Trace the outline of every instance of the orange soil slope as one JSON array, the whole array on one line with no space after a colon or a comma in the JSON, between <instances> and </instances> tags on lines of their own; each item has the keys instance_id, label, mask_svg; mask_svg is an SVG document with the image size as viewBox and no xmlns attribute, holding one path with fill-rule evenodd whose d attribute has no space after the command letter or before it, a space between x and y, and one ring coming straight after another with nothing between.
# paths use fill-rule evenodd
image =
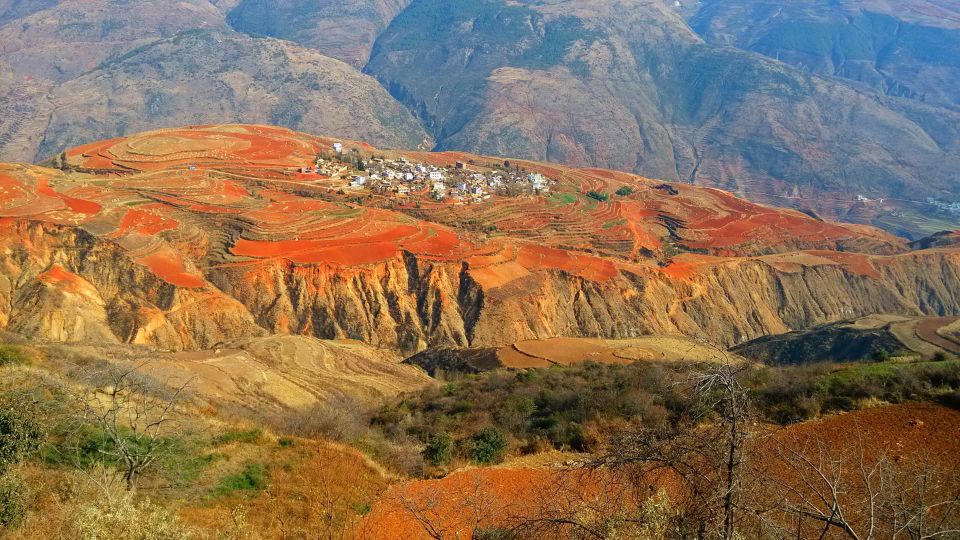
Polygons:
<instances>
[{"instance_id":1,"label":"orange soil slope","mask_svg":"<svg viewBox=\"0 0 960 540\"><path fill-rule=\"evenodd\" d=\"M411 539L431 538L428 528L452 537L471 538L473 529L509 526L524 518L539 518L550 513L596 508L598 504L631 505L630 494L634 492L622 484L617 476L577 470L497 467L472 469L454 473L442 479L406 482L394 486L384 494L356 530L356 538ZM781 429L760 440L756 462L762 465L765 473L789 482L793 472L780 459L785 445L798 451L809 451L813 440L818 440L838 455L860 444L866 460L874 460L882 454L897 463L921 462L923 457L943 471L956 471L960 465L960 411L930 404L909 404L882 407L834 416ZM676 483L664 476L646 479L640 494L654 495L662 490L670 497L679 493ZM858 471L854 463L848 463L847 475L854 478ZM855 482L848 478L847 489L855 489Z\"/></svg>"},{"instance_id":2,"label":"orange soil slope","mask_svg":"<svg viewBox=\"0 0 960 540\"><path fill-rule=\"evenodd\" d=\"M65 152L60 160L71 173L31 166L0 165L0 216L82 226L95 234L106 236L132 252L132 257L167 282L182 287L203 287L206 282L199 266L250 264L278 258L301 264L341 267L370 265L411 253L422 259L466 263L472 277L484 288L496 288L538 271L557 270L592 281L604 281L624 272L661 272L668 277L682 279L724 257L738 257L805 249L830 250L823 256L869 276L875 273L867 256L841 255L831 250L837 248L876 255L904 252L905 242L873 229L819 221L803 214L749 203L719 190L665 184L624 173L521 161L514 164L556 180L551 195L495 196L485 203L464 205L426 201L418 208L400 206L384 197L368 197L361 205L294 172L332 145L333 140L266 126L226 125L161 130L81 146ZM466 160L479 172L500 160L457 153L384 153L445 166ZM463 227L461 223L479 223L499 231L492 238ZM611 195L604 203L583 195L588 189ZM627 196L612 194L623 185L634 190ZM367 144L347 143L364 151L375 152ZM667 255L678 250L708 254ZM226 228L236 232L223 239Z\"/></svg>"}]
</instances>

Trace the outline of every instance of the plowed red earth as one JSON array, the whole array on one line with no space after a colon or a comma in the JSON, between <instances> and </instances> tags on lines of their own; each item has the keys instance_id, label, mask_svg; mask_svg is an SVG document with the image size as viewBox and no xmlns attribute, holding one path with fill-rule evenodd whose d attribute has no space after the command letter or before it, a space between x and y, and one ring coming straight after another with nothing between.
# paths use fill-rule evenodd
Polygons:
<instances>
[{"instance_id":1,"label":"plowed red earth","mask_svg":"<svg viewBox=\"0 0 960 540\"><path fill-rule=\"evenodd\" d=\"M442 479L401 483L388 490L373 507L355 533L357 538L426 539L438 532L450 537L471 538L473 529L507 527L528 519L576 515L574 511L600 508L605 504L610 512L636 504L636 496L645 497L662 491L669 497L681 496L676 480L668 476L646 477L631 490L619 475L594 471L530 468L478 468L454 473ZM926 462L949 474L960 469L960 411L930 404L909 404L882 407L834 416L778 430L757 439L753 462L762 469L762 473L789 485L795 481L800 490L806 485L796 478L796 470L784 461L783 456L796 452L817 461L821 445L835 459L850 455L851 450L871 464L882 456L900 464ZM856 501L858 461L846 461L841 468L843 496ZM848 511L848 518L859 524L863 517ZM816 537L822 527L801 537ZM769 501L774 501L783 493L770 493ZM809 470L810 477L815 482L816 473ZM811 520L808 526L814 528L818 524Z\"/></svg>"},{"instance_id":2,"label":"plowed red earth","mask_svg":"<svg viewBox=\"0 0 960 540\"><path fill-rule=\"evenodd\" d=\"M849 266L852 272L877 276L871 255L905 252L906 242L872 229L819 221L800 213L755 205L718 190L671 186L625 173L520 161L513 162L527 171L538 171L553 180L549 195L494 196L483 203L460 205L423 199L416 204L399 205L388 196L368 196L362 204L336 193L336 186L319 184L314 174L304 179L297 169L312 164L317 154L330 149L333 141L273 127L228 125L168 129L88 144L65 152L61 159L70 173L36 166L0 165L0 218L29 219L78 226L114 241L161 279L179 287L203 287L207 283L199 268L215 270L218 265L254 265L279 258L297 264L358 268L412 254L423 260L466 264L471 276L485 288L496 288L536 272L564 272L591 281L606 281L623 273L657 272L655 262L663 263L662 276L685 280L724 257L744 257L806 249L830 250L818 260ZM384 155L448 166L461 160L477 171L490 171L503 160L459 153L388 152ZM599 202L585 195L588 189L609 195L608 202ZM347 146L373 152L370 146L344 140ZM613 192L626 185L634 191L622 197ZM687 249L707 254L675 257Z\"/></svg>"}]
</instances>

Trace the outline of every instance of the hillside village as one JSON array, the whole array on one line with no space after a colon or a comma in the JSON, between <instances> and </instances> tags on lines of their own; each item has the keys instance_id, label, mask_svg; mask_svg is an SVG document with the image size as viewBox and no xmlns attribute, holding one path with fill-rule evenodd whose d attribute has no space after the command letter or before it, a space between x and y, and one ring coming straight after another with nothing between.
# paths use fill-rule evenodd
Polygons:
<instances>
[{"instance_id":1,"label":"hillside village","mask_svg":"<svg viewBox=\"0 0 960 540\"><path fill-rule=\"evenodd\" d=\"M556 181L536 172L529 172L506 161L491 167L458 162L451 166L440 166L408 160L404 157L390 158L383 156L363 156L358 150L345 151L341 143L333 143L331 152L324 152L317 156L314 166L299 168L300 174L313 174L319 176L317 182L334 181L339 188L345 191L374 193L407 202L425 199L456 204L481 203L490 199L493 195L514 196L526 194L534 195L548 193Z\"/></svg>"}]
</instances>

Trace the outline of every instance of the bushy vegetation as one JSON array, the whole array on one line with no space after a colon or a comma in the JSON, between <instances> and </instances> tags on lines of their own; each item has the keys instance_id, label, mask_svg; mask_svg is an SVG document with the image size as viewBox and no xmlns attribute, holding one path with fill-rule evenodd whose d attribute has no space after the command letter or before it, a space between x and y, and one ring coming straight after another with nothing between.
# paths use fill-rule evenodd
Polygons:
<instances>
[{"instance_id":1,"label":"bushy vegetation","mask_svg":"<svg viewBox=\"0 0 960 540\"><path fill-rule=\"evenodd\" d=\"M473 461L477 463L487 465L502 462L505 456L508 446L508 442L504 433L499 429L495 427L486 427L471 438L471 447L470 454Z\"/></svg>"},{"instance_id":2,"label":"bushy vegetation","mask_svg":"<svg viewBox=\"0 0 960 540\"><path fill-rule=\"evenodd\" d=\"M136 501L131 493L118 493L109 498L92 500L80 506L73 517L71 525L72 531L79 538L87 540L109 540L119 538L134 540L186 540L193 537L192 532L181 523L174 513L147 500Z\"/></svg>"},{"instance_id":3,"label":"bushy vegetation","mask_svg":"<svg viewBox=\"0 0 960 540\"><path fill-rule=\"evenodd\" d=\"M960 389L960 361L905 363L888 361L841 366L830 364L802 367L770 368L761 373L762 380L753 391L763 416L772 421L783 424L797 422L831 412L855 410L862 404L872 400L893 403L935 399Z\"/></svg>"},{"instance_id":4,"label":"bushy vegetation","mask_svg":"<svg viewBox=\"0 0 960 540\"><path fill-rule=\"evenodd\" d=\"M17 407L10 403L0 403L0 474L12 466L39 449L42 440L44 435L39 420L33 416L32 412L29 408Z\"/></svg>"},{"instance_id":5,"label":"bushy vegetation","mask_svg":"<svg viewBox=\"0 0 960 540\"><path fill-rule=\"evenodd\" d=\"M25 365L31 363L31 357L26 350L21 347L13 345L3 344L0 347L0 367L14 365Z\"/></svg>"},{"instance_id":6,"label":"bushy vegetation","mask_svg":"<svg viewBox=\"0 0 960 540\"><path fill-rule=\"evenodd\" d=\"M22 477L18 474L8 471L0 474L0 529L13 530L19 528L25 522L28 510L27 506L28 488Z\"/></svg>"},{"instance_id":7,"label":"bushy vegetation","mask_svg":"<svg viewBox=\"0 0 960 540\"><path fill-rule=\"evenodd\" d=\"M237 491L261 491L267 488L267 470L264 465L257 463L249 463L244 466L243 470L236 474L228 476L223 478L215 491L216 496L225 496Z\"/></svg>"},{"instance_id":8,"label":"bushy vegetation","mask_svg":"<svg viewBox=\"0 0 960 540\"><path fill-rule=\"evenodd\" d=\"M419 441L426 463L440 468L458 460L482 464L498 462L511 454L528 454L550 449L581 451L596 451L614 431L636 427L661 428L685 413L690 405L680 389L690 370L690 365L643 363L631 365L605 365L588 363L577 366L507 372L494 372L462 376L437 387L411 394L381 408L370 421L389 438ZM801 367L756 367L748 372L747 385L761 419L783 425L807 420L827 413L852 410L876 401L897 403L914 400L945 399L960 388L960 360L921 363L871 362L860 364L825 364Z\"/></svg>"},{"instance_id":9,"label":"bushy vegetation","mask_svg":"<svg viewBox=\"0 0 960 540\"><path fill-rule=\"evenodd\" d=\"M623 186L618 189L617 189L615 193L620 196L627 196L631 195L634 191L632 187L628 186Z\"/></svg>"},{"instance_id":10,"label":"bushy vegetation","mask_svg":"<svg viewBox=\"0 0 960 540\"><path fill-rule=\"evenodd\" d=\"M590 190L585 194L589 197L595 200L602 202L609 200L609 194Z\"/></svg>"},{"instance_id":11,"label":"bushy vegetation","mask_svg":"<svg viewBox=\"0 0 960 540\"><path fill-rule=\"evenodd\" d=\"M444 465L457 458L479 463L494 463L502 460L510 448L525 454L549 448L588 451L604 440L600 433L612 424L660 425L669 418L674 394L669 382L679 377L680 373L666 367L605 365L589 363L573 367L491 373L468 376L449 382L442 387L430 388L385 406L372 418L372 422L390 437L413 437L425 446L424 457L432 465Z\"/></svg>"}]
</instances>

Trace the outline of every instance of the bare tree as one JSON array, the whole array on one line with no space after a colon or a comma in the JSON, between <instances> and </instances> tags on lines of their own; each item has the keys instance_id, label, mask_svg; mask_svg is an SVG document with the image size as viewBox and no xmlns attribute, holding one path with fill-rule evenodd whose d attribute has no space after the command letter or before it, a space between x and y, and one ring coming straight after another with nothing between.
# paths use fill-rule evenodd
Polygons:
<instances>
[{"instance_id":1,"label":"bare tree","mask_svg":"<svg viewBox=\"0 0 960 540\"><path fill-rule=\"evenodd\" d=\"M808 537L815 534L820 538L838 535L855 540L879 538L907 538L915 540L960 536L958 509L960 505L960 485L956 471L944 472L935 467L929 457L897 461L888 457L883 451L872 457L864 446L860 429L855 427L852 433L856 443L838 448L828 446L818 436L806 442L791 438L774 438L769 446L772 452L766 468L755 470L757 483L768 485L755 491L759 497L776 499L774 504L765 511L754 512L764 527L780 536Z\"/></svg>"},{"instance_id":2,"label":"bare tree","mask_svg":"<svg viewBox=\"0 0 960 540\"><path fill-rule=\"evenodd\" d=\"M930 456L924 456L910 468L891 466L885 468L886 483L890 486L889 496L884 498L885 508L885 516L890 526L890 531L893 538L906 538L917 540L960 536L960 473L956 470L946 471L934 464Z\"/></svg>"},{"instance_id":3,"label":"bare tree","mask_svg":"<svg viewBox=\"0 0 960 540\"><path fill-rule=\"evenodd\" d=\"M593 466L621 467L627 465L640 465L649 471L668 471L681 479L688 496L681 513L681 528L700 538L708 536L710 528L726 540L736 536L742 487L742 470L747 458L746 445L751 423L751 409L748 394L740 381L750 366L727 359L694 374L688 382L688 406L683 416L664 430L645 430L623 433L612 439L608 453L595 462Z\"/></svg>"},{"instance_id":4,"label":"bare tree","mask_svg":"<svg viewBox=\"0 0 960 540\"><path fill-rule=\"evenodd\" d=\"M469 478L464 484L457 484L456 489L445 489L442 483L436 483L422 489L412 489L397 494L399 504L405 514L420 526L424 534L435 540L470 538L477 529L491 524L496 516L504 513L495 496L485 484L484 478L480 475Z\"/></svg>"},{"instance_id":5,"label":"bare tree","mask_svg":"<svg viewBox=\"0 0 960 540\"><path fill-rule=\"evenodd\" d=\"M704 372L697 377L695 389L696 395L701 401L705 411L711 411L717 414L726 433L726 437L723 443L725 458L723 464L724 477L723 504L723 538L727 540L733 538L736 528L736 510L741 490L741 472L744 459L745 442L748 434L749 405L748 396L739 379L747 366L734 366L731 362L727 361Z\"/></svg>"},{"instance_id":6,"label":"bare tree","mask_svg":"<svg viewBox=\"0 0 960 540\"><path fill-rule=\"evenodd\" d=\"M99 452L115 461L121 473L128 491L133 489L139 476L157 462L170 448L172 435L182 432L181 419L178 414L178 407L186 396L186 391L193 379L167 388L151 382L140 373L143 363L124 368L109 367L103 374L106 383L77 395L81 419L92 424L106 436L111 444L98 448Z\"/></svg>"},{"instance_id":7,"label":"bare tree","mask_svg":"<svg viewBox=\"0 0 960 540\"><path fill-rule=\"evenodd\" d=\"M518 538L557 538L605 540L611 538L661 538L665 534L671 511L667 496L663 491L645 489L648 483L656 484L658 480L634 468L625 467L614 470L607 468L594 469L584 468L560 471L553 482L540 488L538 500L529 506L517 509L519 513L508 520L510 525L507 529L512 536Z\"/></svg>"},{"instance_id":8,"label":"bare tree","mask_svg":"<svg viewBox=\"0 0 960 540\"><path fill-rule=\"evenodd\" d=\"M862 451L843 454L833 452L817 438L811 447L798 441L777 441L773 449L775 464L785 465L781 470L762 473L762 478L770 482L777 488L772 491L782 493L778 509L770 514L775 516L778 512L796 516L797 535L804 534L803 520L819 524L818 537L825 538L833 529L854 540L873 538L877 523L881 495L884 490L883 459L869 463L864 459ZM793 521L789 519L767 520L767 525L775 529ZM852 491L851 486L856 481L862 489Z\"/></svg>"}]
</instances>

